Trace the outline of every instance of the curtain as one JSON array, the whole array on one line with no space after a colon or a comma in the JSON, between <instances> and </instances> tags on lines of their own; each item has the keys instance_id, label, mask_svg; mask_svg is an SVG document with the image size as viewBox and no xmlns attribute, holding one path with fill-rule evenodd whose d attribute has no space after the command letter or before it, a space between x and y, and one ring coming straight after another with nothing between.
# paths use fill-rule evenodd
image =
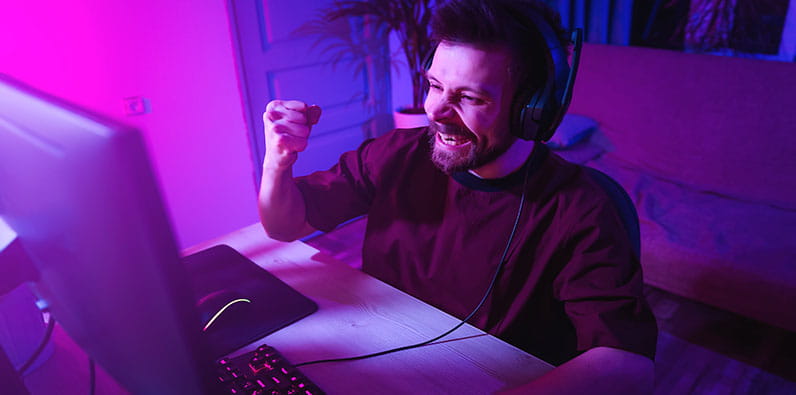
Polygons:
<instances>
[{"instance_id":1,"label":"curtain","mask_svg":"<svg viewBox=\"0 0 796 395\"><path fill-rule=\"evenodd\" d=\"M786 13L785 26L784 26L779 50L780 60L796 62L796 0L791 0L789 3L788 9Z\"/></svg>"},{"instance_id":2,"label":"curtain","mask_svg":"<svg viewBox=\"0 0 796 395\"><path fill-rule=\"evenodd\" d=\"M633 0L555 0L552 5L561 13L563 25L569 29L580 27L584 29L584 38L585 42L609 44L630 45L631 26L633 10Z\"/></svg>"}]
</instances>

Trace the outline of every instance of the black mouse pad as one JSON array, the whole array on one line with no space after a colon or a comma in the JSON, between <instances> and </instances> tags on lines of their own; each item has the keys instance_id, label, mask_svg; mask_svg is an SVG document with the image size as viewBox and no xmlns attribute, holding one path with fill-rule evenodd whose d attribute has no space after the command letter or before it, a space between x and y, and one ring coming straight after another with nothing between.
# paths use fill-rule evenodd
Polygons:
<instances>
[{"instance_id":1,"label":"black mouse pad","mask_svg":"<svg viewBox=\"0 0 796 395\"><path fill-rule=\"evenodd\" d=\"M294 289L232 248L226 245L217 245L182 258L193 284L195 301L203 301L202 305L197 304L203 327L228 303L242 298L247 300L230 304L224 311L220 313L207 329L201 328L206 342L214 357L218 358L292 323L314 312L318 308L317 304Z\"/></svg>"}]
</instances>

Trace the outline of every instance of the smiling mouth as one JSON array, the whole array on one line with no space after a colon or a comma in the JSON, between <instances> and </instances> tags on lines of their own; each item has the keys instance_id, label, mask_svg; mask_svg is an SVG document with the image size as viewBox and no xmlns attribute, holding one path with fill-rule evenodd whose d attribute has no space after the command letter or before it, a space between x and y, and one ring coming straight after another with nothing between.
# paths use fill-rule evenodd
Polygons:
<instances>
[{"instance_id":1,"label":"smiling mouth","mask_svg":"<svg viewBox=\"0 0 796 395\"><path fill-rule=\"evenodd\" d=\"M468 143L472 141L468 137L462 136L445 134L441 133L437 133L438 140L445 145L450 146L460 146Z\"/></svg>"}]
</instances>

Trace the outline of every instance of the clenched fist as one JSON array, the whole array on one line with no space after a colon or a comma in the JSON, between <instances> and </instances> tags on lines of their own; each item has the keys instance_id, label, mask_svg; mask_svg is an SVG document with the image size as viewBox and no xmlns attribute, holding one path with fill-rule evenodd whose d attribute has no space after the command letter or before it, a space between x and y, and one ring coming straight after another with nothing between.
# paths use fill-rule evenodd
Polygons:
<instances>
[{"instance_id":1,"label":"clenched fist","mask_svg":"<svg viewBox=\"0 0 796 395\"><path fill-rule=\"evenodd\" d=\"M290 101L274 100L269 102L263 115L266 151L263 166L279 169L284 169L290 167L296 161L298 154L306 148L312 125L317 123L321 114L321 108L315 105L309 105L300 101Z\"/></svg>"}]
</instances>

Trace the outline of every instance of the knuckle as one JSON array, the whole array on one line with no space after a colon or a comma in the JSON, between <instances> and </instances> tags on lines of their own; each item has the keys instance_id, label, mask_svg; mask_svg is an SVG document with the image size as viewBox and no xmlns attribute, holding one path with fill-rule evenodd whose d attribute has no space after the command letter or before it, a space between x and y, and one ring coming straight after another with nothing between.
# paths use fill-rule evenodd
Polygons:
<instances>
[{"instance_id":1,"label":"knuckle","mask_svg":"<svg viewBox=\"0 0 796 395\"><path fill-rule=\"evenodd\" d=\"M285 101L283 104L285 108L296 111L302 112L307 108L306 104L302 101L295 100L291 100L289 101Z\"/></svg>"},{"instance_id":2,"label":"knuckle","mask_svg":"<svg viewBox=\"0 0 796 395\"><path fill-rule=\"evenodd\" d=\"M266 106L265 112L269 112L274 110L280 106L282 101L280 100L273 100L269 102L268 102Z\"/></svg>"},{"instance_id":3,"label":"knuckle","mask_svg":"<svg viewBox=\"0 0 796 395\"><path fill-rule=\"evenodd\" d=\"M290 132L288 128L285 124L278 121L274 121L276 122L272 122L272 125L270 129L271 129L272 133L282 135L286 134L290 134Z\"/></svg>"}]
</instances>

